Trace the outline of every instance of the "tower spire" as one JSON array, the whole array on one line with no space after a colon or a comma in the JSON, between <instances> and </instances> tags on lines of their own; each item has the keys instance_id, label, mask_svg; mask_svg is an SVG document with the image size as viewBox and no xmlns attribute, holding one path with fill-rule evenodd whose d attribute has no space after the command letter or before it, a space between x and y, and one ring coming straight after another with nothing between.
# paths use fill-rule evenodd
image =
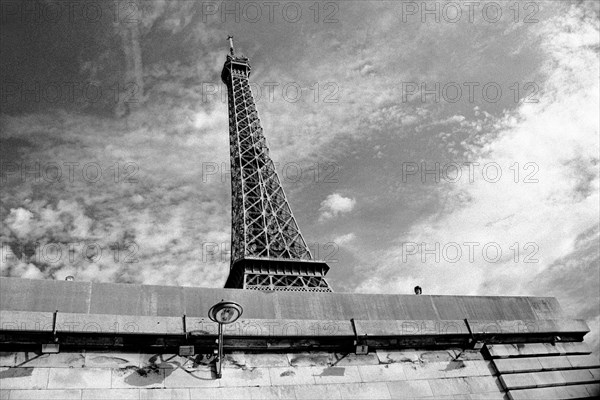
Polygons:
<instances>
[{"instance_id":1,"label":"tower spire","mask_svg":"<svg viewBox=\"0 0 600 400\"><path fill-rule=\"evenodd\" d=\"M230 50L230 55L233 56L234 56L234 51L233 36L231 35L229 35L228 38Z\"/></svg>"},{"instance_id":2,"label":"tower spire","mask_svg":"<svg viewBox=\"0 0 600 400\"><path fill-rule=\"evenodd\" d=\"M325 292L332 291L324 277L330 268L325 262L314 260L294 217L269 152L249 83L251 67L247 58L233 55L233 39L229 36L231 55L227 56L221 76L228 89L229 130L231 165L232 214L231 255L230 274L224 287L258 290Z\"/></svg>"}]
</instances>

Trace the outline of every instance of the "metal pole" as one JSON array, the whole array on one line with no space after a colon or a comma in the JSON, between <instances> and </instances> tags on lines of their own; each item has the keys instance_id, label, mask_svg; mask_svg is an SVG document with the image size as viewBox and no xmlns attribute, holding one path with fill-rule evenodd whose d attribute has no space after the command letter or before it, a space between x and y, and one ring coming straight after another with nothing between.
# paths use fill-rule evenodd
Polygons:
<instances>
[{"instance_id":1,"label":"metal pole","mask_svg":"<svg viewBox=\"0 0 600 400\"><path fill-rule=\"evenodd\" d=\"M219 380L222 376L222 368L223 346L223 331L222 324L218 323L218 333L219 337L218 342L219 340L218 347L218 364L217 377Z\"/></svg>"},{"instance_id":2,"label":"metal pole","mask_svg":"<svg viewBox=\"0 0 600 400\"><path fill-rule=\"evenodd\" d=\"M57 333L57 316L58 310L56 310L53 314L53 325L52 332L53 336L53 340L56 344L58 342Z\"/></svg>"}]
</instances>

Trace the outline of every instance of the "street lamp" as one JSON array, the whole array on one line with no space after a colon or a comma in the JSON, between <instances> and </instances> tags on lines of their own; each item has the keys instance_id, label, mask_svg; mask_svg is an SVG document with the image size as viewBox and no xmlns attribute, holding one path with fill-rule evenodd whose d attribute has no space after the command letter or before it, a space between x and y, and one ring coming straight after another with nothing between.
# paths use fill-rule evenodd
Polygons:
<instances>
[{"instance_id":1,"label":"street lamp","mask_svg":"<svg viewBox=\"0 0 600 400\"><path fill-rule=\"evenodd\" d=\"M243 311L242 306L234 302L221 300L222 301L211 307L208 313L208 317L214 322L218 323L218 354L217 379L221 379L222 375L223 339L223 325L233 323L242 315Z\"/></svg>"}]
</instances>

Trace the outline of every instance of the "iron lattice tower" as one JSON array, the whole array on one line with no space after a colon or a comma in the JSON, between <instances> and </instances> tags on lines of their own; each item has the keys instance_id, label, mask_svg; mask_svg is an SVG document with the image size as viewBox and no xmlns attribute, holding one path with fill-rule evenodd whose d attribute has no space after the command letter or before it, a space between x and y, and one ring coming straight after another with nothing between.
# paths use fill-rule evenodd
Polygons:
<instances>
[{"instance_id":1,"label":"iron lattice tower","mask_svg":"<svg viewBox=\"0 0 600 400\"><path fill-rule=\"evenodd\" d=\"M330 268L325 262L314 260L294 218L269 152L249 84L250 68L248 58L234 55L233 42L230 36L230 50L223 68L221 77L228 90L229 129L231 168L232 200L232 230L230 274L224 287L260 290L327 292L332 291L324 277Z\"/></svg>"}]
</instances>

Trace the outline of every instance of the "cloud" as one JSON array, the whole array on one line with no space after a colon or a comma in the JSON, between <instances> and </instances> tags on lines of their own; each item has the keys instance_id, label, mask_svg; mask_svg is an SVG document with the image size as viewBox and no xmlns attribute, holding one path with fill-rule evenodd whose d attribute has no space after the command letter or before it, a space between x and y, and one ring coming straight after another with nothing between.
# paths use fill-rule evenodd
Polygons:
<instances>
[{"instance_id":1,"label":"cloud","mask_svg":"<svg viewBox=\"0 0 600 400\"><path fill-rule=\"evenodd\" d=\"M349 243L353 241L356 237L357 236L353 233L348 233L334 238L334 243L338 245L344 245Z\"/></svg>"},{"instance_id":2,"label":"cloud","mask_svg":"<svg viewBox=\"0 0 600 400\"><path fill-rule=\"evenodd\" d=\"M130 113L124 120L63 113L2 118L3 134L17 146L8 150L14 155L12 162L16 168L35 172L22 175L17 172L2 176L3 203L0 209L2 247L16 250L1 265L2 276L39 277L59 280L70 274L79 280L132 283L156 283L176 285L221 286L227 275L228 247L220 245L229 242L229 208L221 206L229 201L229 181L221 167L227 163L226 109L209 111L172 110L149 105L155 111L140 110ZM103 172L98 180L85 179L84 165L96 165ZM202 250L205 243L216 243L220 253L213 257L206 257ZM204 164L217 165L218 171L207 179L203 174ZM62 173L61 179L54 179L55 170L45 171L48 165L58 166ZM37 161L41 173L35 175ZM71 175L67 165L74 165Z\"/></svg>"},{"instance_id":3,"label":"cloud","mask_svg":"<svg viewBox=\"0 0 600 400\"><path fill-rule=\"evenodd\" d=\"M377 269L373 277L357 288L362 291L407 292L417 283L428 293L444 294L528 295L555 296L568 308L571 316L588 319L592 324L591 342L598 347L597 317L599 312L598 267L600 262L597 229L600 179L598 170L599 126L597 114L600 107L597 52L598 40L597 21L587 23L580 10L574 6L567 15L551 19L540 25L540 32L545 39L541 45L548 55L545 73L547 77L538 103L526 103L496 119L494 131L480 135L470 148L471 158L481 166L492 165L500 168L503 176L496 182L492 182L495 175L478 170L472 182L466 179L455 183L441 182L436 186L441 194L438 212L423 218L397 238L395 248L387 251L374 264ZM483 248L487 245L501 248L502 256L495 260L494 251L484 255ZM473 262L468 255L467 242L476 242ZM462 249L462 257L454 263L455 243ZM424 250L434 250L432 255Z\"/></svg>"},{"instance_id":4,"label":"cloud","mask_svg":"<svg viewBox=\"0 0 600 400\"><path fill-rule=\"evenodd\" d=\"M16 255L7 243L2 243L0 251L0 271L3 276L13 276L26 279L44 279L44 274L35 264L24 261L23 258Z\"/></svg>"},{"instance_id":5,"label":"cloud","mask_svg":"<svg viewBox=\"0 0 600 400\"><path fill-rule=\"evenodd\" d=\"M44 205L43 202L30 202L25 203L33 210L35 210L35 214L30 210L20 207L15 209L11 209L9 214L5 221L7 226L14 234L18 239L29 241L52 240L61 240L65 238L80 238L89 236L92 224L92 220L86 216L83 207L75 201L63 200L59 200L55 207L48 205Z\"/></svg>"},{"instance_id":6,"label":"cloud","mask_svg":"<svg viewBox=\"0 0 600 400\"><path fill-rule=\"evenodd\" d=\"M6 223L8 226L17 237L21 239L27 238L31 230L31 224L33 217L33 213L20 207L19 208L10 210L10 214L7 219Z\"/></svg>"},{"instance_id":7,"label":"cloud","mask_svg":"<svg viewBox=\"0 0 600 400\"><path fill-rule=\"evenodd\" d=\"M321 203L319 221L324 221L338 216L338 215L347 213L353 210L356 203L355 199L344 197L337 193L335 193L330 195Z\"/></svg>"}]
</instances>

